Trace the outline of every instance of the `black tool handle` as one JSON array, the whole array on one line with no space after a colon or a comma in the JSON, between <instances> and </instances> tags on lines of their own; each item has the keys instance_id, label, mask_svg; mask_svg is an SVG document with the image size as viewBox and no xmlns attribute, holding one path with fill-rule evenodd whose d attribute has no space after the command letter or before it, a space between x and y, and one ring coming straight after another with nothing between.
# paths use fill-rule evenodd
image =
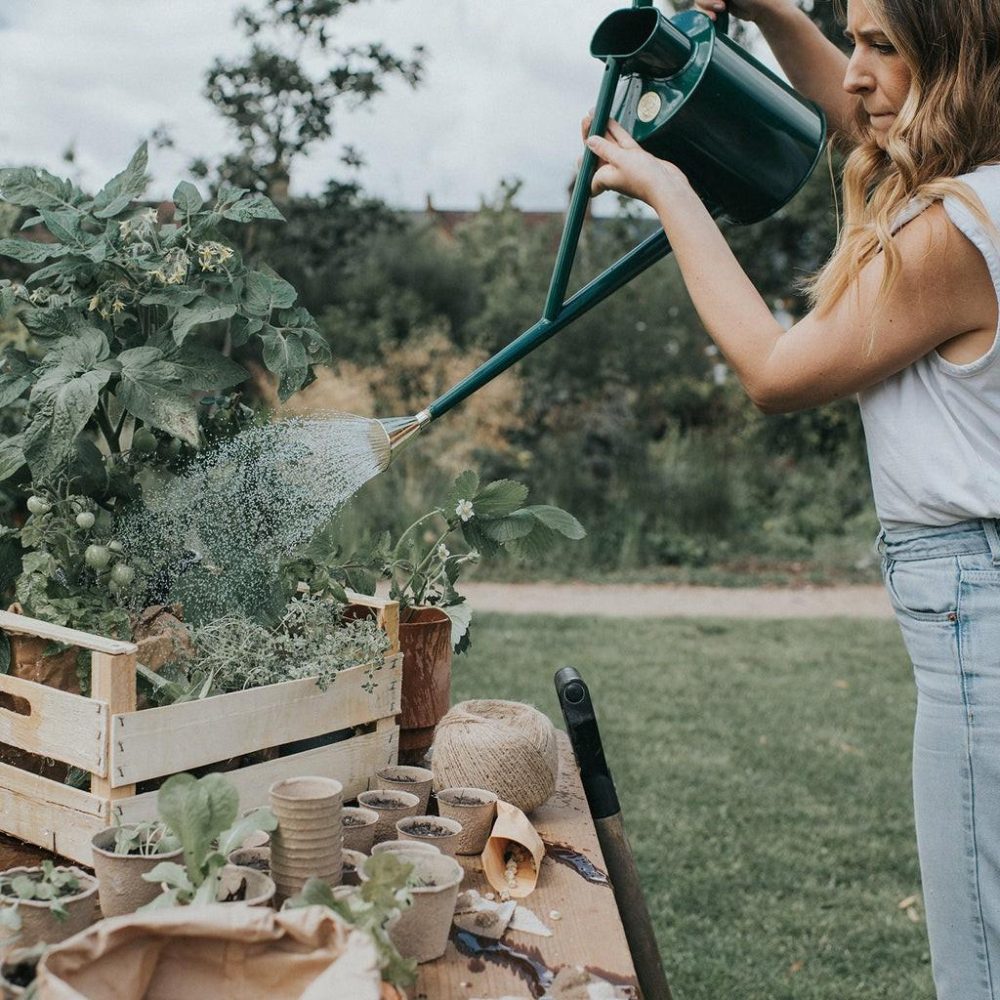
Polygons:
<instances>
[{"instance_id":1,"label":"black tool handle","mask_svg":"<svg viewBox=\"0 0 1000 1000\"><path fill-rule=\"evenodd\" d=\"M566 725L580 772L581 779L593 818L599 820L619 814L621 810L614 783L606 761L596 718L589 690L578 671L572 667L563 667L555 674L555 686Z\"/></svg>"},{"instance_id":2,"label":"black tool handle","mask_svg":"<svg viewBox=\"0 0 1000 1000\"><path fill-rule=\"evenodd\" d=\"M730 17L728 10L724 10L724 11L717 13L715 23L717 33L722 34L728 34L729 29Z\"/></svg>"}]
</instances>

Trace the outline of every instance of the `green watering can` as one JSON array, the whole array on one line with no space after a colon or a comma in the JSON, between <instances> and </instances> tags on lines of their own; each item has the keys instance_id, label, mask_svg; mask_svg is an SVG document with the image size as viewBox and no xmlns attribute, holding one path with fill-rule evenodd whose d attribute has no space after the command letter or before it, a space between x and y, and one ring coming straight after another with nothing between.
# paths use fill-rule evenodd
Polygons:
<instances>
[{"instance_id":1,"label":"green watering can","mask_svg":"<svg viewBox=\"0 0 1000 1000\"><path fill-rule=\"evenodd\" d=\"M615 11L600 24L591 42L591 54L606 63L590 134L603 135L614 104L614 116L647 151L680 167L714 216L744 225L765 219L789 202L809 177L825 147L826 123L820 108L800 96L725 35L725 17L716 22L696 10L687 11L668 19L645 0L635 0L633 7ZM565 295L598 161L588 148L582 159L541 320L414 416L378 420L387 440L376 432L385 466L399 448L433 420L441 416L671 251L663 230L653 234L565 301Z\"/></svg>"}]
</instances>

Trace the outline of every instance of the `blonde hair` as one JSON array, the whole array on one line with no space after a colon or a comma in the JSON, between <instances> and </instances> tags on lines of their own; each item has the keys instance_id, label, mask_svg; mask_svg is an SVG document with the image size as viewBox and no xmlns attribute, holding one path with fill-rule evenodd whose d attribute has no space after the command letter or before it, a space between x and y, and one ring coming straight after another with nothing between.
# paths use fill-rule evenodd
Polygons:
<instances>
[{"instance_id":1,"label":"blonde hair","mask_svg":"<svg viewBox=\"0 0 1000 1000\"><path fill-rule=\"evenodd\" d=\"M834 252L822 270L804 285L814 308L822 312L833 306L856 281L862 269L880 252L884 254L885 268L879 296L882 300L900 274L901 255L893 240L893 221L912 200L929 203L953 196L1000 238L981 202L971 188L954 178L983 164L1000 162L1000 0L866 0L869 10L912 73L910 91L881 149L859 102L854 136L855 147L846 160L843 175L843 219Z\"/></svg>"}]
</instances>

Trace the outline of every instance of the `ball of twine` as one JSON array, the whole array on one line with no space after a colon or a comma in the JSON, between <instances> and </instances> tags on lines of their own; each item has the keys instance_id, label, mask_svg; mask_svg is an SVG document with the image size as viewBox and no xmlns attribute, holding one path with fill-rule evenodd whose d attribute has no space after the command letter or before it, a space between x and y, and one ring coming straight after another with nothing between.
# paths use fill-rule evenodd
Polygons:
<instances>
[{"instance_id":1,"label":"ball of twine","mask_svg":"<svg viewBox=\"0 0 1000 1000\"><path fill-rule=\"evenodd\" d=\"M460 703L451 708L436 726L432 757L435 790L453 787L474 787L488 789L525 812L529 812L547 800L554 790L558 774L558 751L555 729L547 717L532 707L521 703L495 700L473 700Z\"/></svg>"}]
</instances>

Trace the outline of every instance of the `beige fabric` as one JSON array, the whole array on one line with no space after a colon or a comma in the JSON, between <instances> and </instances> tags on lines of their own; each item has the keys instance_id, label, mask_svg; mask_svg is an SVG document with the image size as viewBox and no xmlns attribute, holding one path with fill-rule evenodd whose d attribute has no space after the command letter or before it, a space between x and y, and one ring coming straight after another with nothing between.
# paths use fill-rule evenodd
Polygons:
<instances>
[{"instance_id":1,"label":"beige fabric","mask_svg":"<svg viewBox=\"0 0 1000 1000\"><path fill-rule=\"evenodd\" d=\"M298 1000L330 1000L336 996L358 1000L379 1000L380 982L374 945L369 937L348 927L327 909L318 906L278 913L269 909L236 903L133 914L102 921L51 950L39 966L39 1000Z\"/></svg>"}]
</instances>

